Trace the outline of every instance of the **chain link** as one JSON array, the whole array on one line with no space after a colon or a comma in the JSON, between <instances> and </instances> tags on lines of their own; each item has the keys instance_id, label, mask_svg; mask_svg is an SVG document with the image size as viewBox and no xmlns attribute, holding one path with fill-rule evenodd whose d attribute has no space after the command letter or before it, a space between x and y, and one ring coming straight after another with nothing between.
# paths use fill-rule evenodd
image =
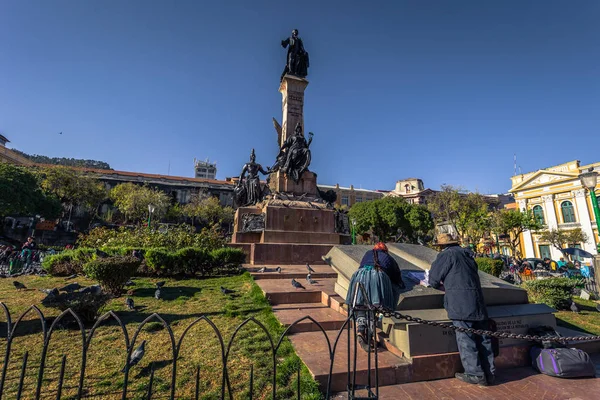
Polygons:
<instances>
[{"instance_id":1,"label":"chain link","mask_svg":"<svg viewBox=\"0 0 600 400\"><path fill-rule=\"evenodd\" d=\"M586 336L564 337L554 337L550 336L546 337L528 335L524 334L517 334L505 332L493 332L493 331L459 327L440 322L425 320L421 318L405 315L393 310L380 306L368 307L387 318L393 317L397 319L401 319L416 323L439 327L465 333L470 333L482 336L485 335L505 339L514 339L532 341L543 341L562 342L600 340L600 336Z\"/></svg>"}]
</instances>

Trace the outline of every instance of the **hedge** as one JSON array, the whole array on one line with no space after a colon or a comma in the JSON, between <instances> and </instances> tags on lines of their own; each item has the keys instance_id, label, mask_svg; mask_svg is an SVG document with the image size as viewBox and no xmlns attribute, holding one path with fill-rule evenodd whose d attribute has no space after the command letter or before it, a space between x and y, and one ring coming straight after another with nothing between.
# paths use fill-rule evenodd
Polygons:
<instances>
[{"instance_id":1,"label":"hedge","mask_svg":"<svg viewBox=\"0 0 600 400\"><path fill-rule=\"evenodd\" d=\"M483 272L487 273L496 277L499 277L504 267L504 264L502 260L500 260L489 258L475 258L476 262L479 269Z\"/></svg>"},{"instance_id":2,"label":"hedge","mask_svg":"<svg viewBox=\"0 0 600 400\"><path fill-rule=\"evenodd\" d=\"M577 283L577 282L568 278L547 278L549 279L531 280L525 282L524 286L528 293L529 300L534 303L543 303L556 309L568 309L572 300L572 293Z\"/></svg>"},{"instance_id":3,"label":"hedge","mask_svg":"<svg viewBox=\"0 0 600 400\"><path fill-rule=\"evenodd\" d=\"M131 256L135 250L144 258L137 272L138 275L161 276L215 276L236 274L241 272L241 266L245 261L245 254L240 249L224 247L209 251L201 247L188 247L173 251L167 248L106 247L101 250L111 256ZM42 265L48 273L58 276L66 276L78 273L83 273L83 265L97 258L95 249L81 248L74 250L66 250L56 255L47 256Z\"/></svg>"},{"instance_id":4,"label":"hedge","mask_svg":"<svg viewBox=\"0 0 600 400\"><path fill-rule=\"evenodd\" d=\"M115 256L104 258L97 258L85 264L84 269L85 275L98 281L106 292L116 296L120 295L126 282L135 275L141 262L138 258L130 256Z\"/></svg>"}]
</instances>

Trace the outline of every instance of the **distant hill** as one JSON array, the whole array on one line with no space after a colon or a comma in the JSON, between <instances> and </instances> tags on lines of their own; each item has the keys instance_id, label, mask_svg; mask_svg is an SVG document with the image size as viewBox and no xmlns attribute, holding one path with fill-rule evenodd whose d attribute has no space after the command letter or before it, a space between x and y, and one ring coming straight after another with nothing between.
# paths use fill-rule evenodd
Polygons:
<instances>
[{"instance_id":1,"label":"distant hill","mask_svg":"<svg viewBox=\"0 0 600 400\"><path fill-rule=\"evenodd\" d=\"M75 167L79 167L99 169L110 170L112 169L108 163L102 161L92 160L87 160L70 158L58 157L49 157L41 155L30 155L22 152L15 149L11 149L11 150L30 160L35 163L42 164L59 165Z\"/></svg>"}]
</instances>

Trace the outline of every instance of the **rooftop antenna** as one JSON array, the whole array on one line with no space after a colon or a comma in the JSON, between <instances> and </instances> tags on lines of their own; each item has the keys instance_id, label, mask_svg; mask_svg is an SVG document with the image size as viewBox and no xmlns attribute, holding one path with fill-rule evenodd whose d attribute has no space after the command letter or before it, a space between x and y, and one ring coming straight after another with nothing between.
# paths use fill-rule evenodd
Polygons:
<instances>
[{"instance_id":1,"label":"rooftop antenna","mask_svg":"<svg viewBox=\"0 0 600 400\"><path fill-rule=\"evenodd\" d=\"M523 175L522 174L521 166L517 167L519 168L519 174Z\"/></svg>"},{"instance_id":2,"label":"rooftop antenna","mask_svg":"<svg viewBox=\"0 0 600 400\"><path fill-rule=\"evenodd\" d=\"M515 152L514 154L514 176L518 175L517 174L517 157Z\"/></svg>"},{"instance_id":3,"label":"rooftop antenna","mask_svg":"<svg viewBox=\"0 0 600 400\"><path fill-rule=\"evenodd\" d=\"M169 159L168 166L168 171L167 176L170 176L170 161Z\"/></svg>"}]
</instances>

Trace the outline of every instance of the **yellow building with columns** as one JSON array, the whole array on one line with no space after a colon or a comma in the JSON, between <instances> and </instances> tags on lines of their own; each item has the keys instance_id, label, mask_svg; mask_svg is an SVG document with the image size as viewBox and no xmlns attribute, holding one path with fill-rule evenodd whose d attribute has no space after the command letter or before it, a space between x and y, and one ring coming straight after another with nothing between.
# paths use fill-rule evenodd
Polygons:
<instances>
[{"instance_id":1,"label":"yellow building with columns","mask_svg":"<svg viewBox=\"0 0 600 400\"><path fill-rule=\"evenodd\" d=\"M511 191L520 210L531 210L536 218L548 229L565 229L581 228L588 238L586 243L574 244L593 254L597 253L596 247L599 242L598 230L588 190L582 186L579 175L593 166L596 170L600 169L600 162L588 165L581 166L579 161L572 161L563 164L512 177L512 186ZM524 257L551 258L557 261L562 255L559 250L548 243L542 242L536 232L527 231L522 234L521 241L521 253ZM600 186L595 191L595 196L600 197Z\"/></svg>"}]
</instances>

